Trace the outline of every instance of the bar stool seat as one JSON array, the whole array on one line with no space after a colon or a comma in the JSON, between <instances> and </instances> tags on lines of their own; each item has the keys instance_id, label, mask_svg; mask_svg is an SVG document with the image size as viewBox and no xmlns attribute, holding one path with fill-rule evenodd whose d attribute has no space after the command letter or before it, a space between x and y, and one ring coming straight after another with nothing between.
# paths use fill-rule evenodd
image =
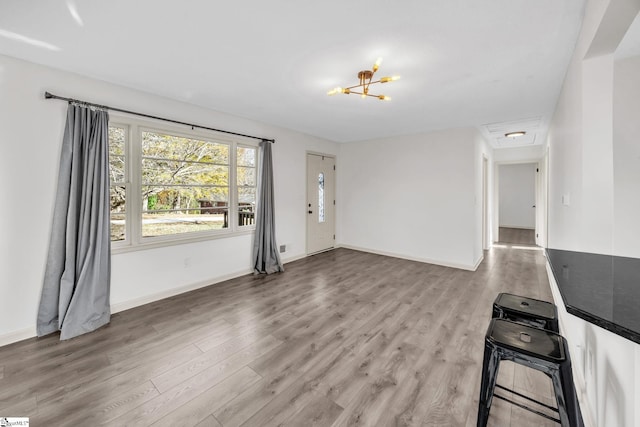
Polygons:
<instances>
[{"instance_id":1,"label":"bar stool seat","mask_svg":"<svg viewBox=\"0 0 640 427\"><path fill-rule=\"evenodd\" d=\"M549 330L559 334L557 310L555 305L548 302L530 298L507 293L499 293L493 304L493 310L492 317L506 319L525 324L530 326Z\"/></svg>"},{"instance_id":2,"label":"bar stool seat","mask_svg":"<svg viewBox=\"0 0 640 427\"><path fill-rule=\"evenodd\" d=\"M570 358L566 341L562 336L556 333L503 319L493 318L486 333L477 423L477 427L486 427L493 397L502 399L542 416L560 423L562 427L583 427L583 422L579 408L572 375ZM508 360L521 365L544 372L552 380L557 408L546 405L522 394L516 393L522 397L548 408L559 414L557 419L494 393L501 360Z\"/></svg>"}]
</instances>

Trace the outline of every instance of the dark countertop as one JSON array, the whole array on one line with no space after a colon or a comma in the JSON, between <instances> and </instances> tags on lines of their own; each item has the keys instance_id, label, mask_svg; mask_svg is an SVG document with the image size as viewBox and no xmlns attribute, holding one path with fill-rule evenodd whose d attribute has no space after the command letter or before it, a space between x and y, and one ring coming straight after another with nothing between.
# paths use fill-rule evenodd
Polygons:
<instances>
[{"instance_id":1,"label":"dark countertop","mask_svg":"<svg viewBox=\"0 0 640 427\"><path fill-rule=\"evenodd\" d=\"M640 259L551 249L546 249L547 256L556 281L568 312L628 339L640 344Z\"/></svg>"}]
</instances>

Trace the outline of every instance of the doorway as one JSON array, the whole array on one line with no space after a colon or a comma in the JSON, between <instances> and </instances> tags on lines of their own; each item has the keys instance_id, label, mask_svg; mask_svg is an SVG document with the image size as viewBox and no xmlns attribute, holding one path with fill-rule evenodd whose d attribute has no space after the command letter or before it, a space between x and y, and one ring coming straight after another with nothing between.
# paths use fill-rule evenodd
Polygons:
<instances>
[{"instance_id":1,"label":"doorway","mask_svg":"<svg viewBox=\"0 0 640 427\"><path fill-rule=\"evenodd\" d=\"M531 245L536 245L536 229L539 225L539 215L537 215L537 206L539 182L538 177L539 168L537 163L521 163L517 164L502 164L498 166L498 242L505 243Z\"/></svg>"},{"instance_id":2,"label":"doorway","mask_svg":"<svg viewBox=\"0 0 640 427\"><path fill-rule=\"evenodd\" d=\"M335 243L335 158L327 155L308 153L307 160L307 254L312 254L333 248Z\"/></svg>"}]
</instances>

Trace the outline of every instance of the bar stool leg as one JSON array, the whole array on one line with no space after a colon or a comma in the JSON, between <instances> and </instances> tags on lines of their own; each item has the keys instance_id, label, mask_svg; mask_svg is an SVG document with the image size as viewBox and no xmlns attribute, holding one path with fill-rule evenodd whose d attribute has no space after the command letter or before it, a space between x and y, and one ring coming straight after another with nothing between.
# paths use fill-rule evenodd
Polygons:
<instances>
[{"instance_id":1,"label":"bar stool leg","mask_svg":"<svg viewBox=\"0 0 640 427\"><path fill-rule=\"evenodd\" d=\"M488 419L498 373L500 361L500 355L496 348L485 342L480 392L479 401L477 424L478 427L486 427Z\"/></svg>"},{"instance_id":2,"label":"bar stool leg","mask_svg":"<svg viewBox=\"0 0 640 427\"><path fill-rule=\"evenodd\" d=\"M583 427L584 425L582 418L580 414L579 407L577 400L577 396L574 384L570 362L568 363L563 363L559 368L558 378L559 386L561 387L564 407L560 407L560 403L558 400L559 413L562 426L566 425L572 427ZM554 382L554 388L556 385L554 380Z\"/></svg>"}]
</instances>

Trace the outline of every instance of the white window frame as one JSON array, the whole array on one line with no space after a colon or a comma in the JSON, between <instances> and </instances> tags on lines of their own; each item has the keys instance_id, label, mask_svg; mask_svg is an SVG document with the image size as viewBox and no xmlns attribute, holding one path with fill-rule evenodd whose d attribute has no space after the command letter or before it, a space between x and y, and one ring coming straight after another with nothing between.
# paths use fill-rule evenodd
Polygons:
<instances>
[{"instance_id":1,"label":"white window frame","mask_svg":"<svg viewBox=\"0 0 640 427\"><path fill-rule=\"evenodd\" d=\"M125 183L126 193L125 210L126 214L125 229L125 239L111 242L112 253L120 253L189 243L255 233L255 224L243 226L238 226L238 189L236 176L237 172L237 147L255 148L256 152L256 204L258 196L259 163L260 151L258 142L254 143L203 129L186 129L182 126L172 125L166 122L146 121L135 119L127 116L110 113L110 127L125 128ZM142 197L141 193L142 143L142 135L144 131L156 132L181 137L204 140L229 146L229 206L228 215L229 221L228 228L177 234L147 237L142 237Z\"/></svg>"}]
</instances>

